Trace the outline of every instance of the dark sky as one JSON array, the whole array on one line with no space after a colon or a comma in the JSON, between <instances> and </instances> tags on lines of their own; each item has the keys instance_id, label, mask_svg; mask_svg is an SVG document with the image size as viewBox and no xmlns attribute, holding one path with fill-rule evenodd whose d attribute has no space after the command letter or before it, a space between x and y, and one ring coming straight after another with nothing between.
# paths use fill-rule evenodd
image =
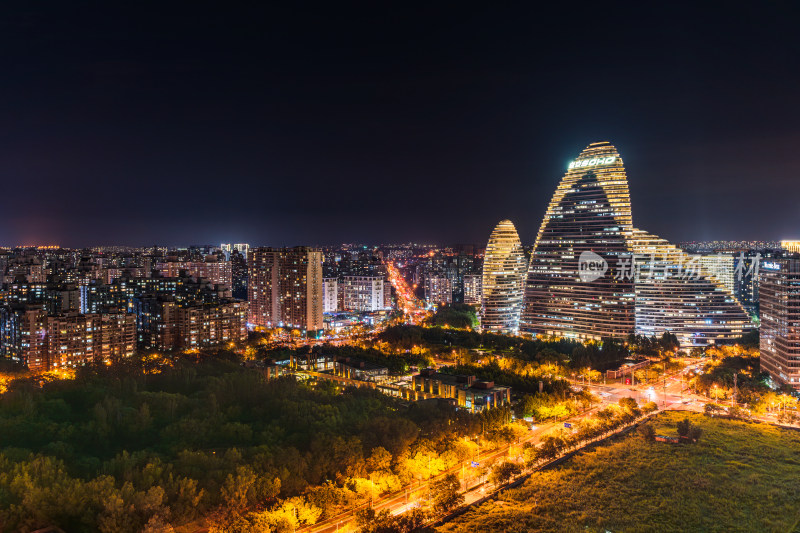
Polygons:
<instances>
[{"instance_id":1,"label":"dark sky","mask_svg":"<svg viewBox=\"0 0 800 533\"><path fill-rule=\"evenodd\" d=\"M532 243L548 202L569 161L592 140L610 140L620 150L629 174L635 225L671 240L799 238L800 226L800 13L786 1L783 8L767 4L642 2L627 7L613 2L552 2L548 12L539 2L520 2L514 7L468 7L471 3L364 2L356 8L343 3L263 2L246 9L227 4L112 2L79 8L72 2L6 2L0 16L0 244L189 244L227 241L277 245L415 241L437 243L483 242L499 219L513 219L525 243Z\"/></svg>"}]
</instances>

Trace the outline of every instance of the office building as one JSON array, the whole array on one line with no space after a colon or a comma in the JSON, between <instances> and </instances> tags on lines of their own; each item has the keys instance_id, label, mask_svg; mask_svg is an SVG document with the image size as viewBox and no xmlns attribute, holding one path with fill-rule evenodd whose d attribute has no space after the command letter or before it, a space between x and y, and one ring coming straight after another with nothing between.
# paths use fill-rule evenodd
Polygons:
<instances>
[{"instance_id":1,"label":"office building","mask_svg":"<svg viewBox=\"0 0 800 533\"><path fill-rule=\"evenodd\" d=\"M503 220L497 224L490 236L485 253L481 286L482 290L481 309L481 327L485 330L516 334L519 330L520 315L522 308L527 265L520 240L515 227L510 220Z\"/></svg>"},{"instance_id":2,"label":"office building","mask_svg":"<svg viewBox=\"0 0 800 533\"><path fill-rule=\"evenodd\" d=\"M800 253L800 240L784 240L779 243L782 249L792 253Z\"/></svg>"},{"instance_id":3,"label":"office building","mask_svg":"<svg viewBox=\"0 0 800 533\"><path fill-rule=\"evenodd\" d=\"M607 143L593 143L572 162L551 200L537 235L528 273L524 311L521 329L529 333L581 338L625 337L634 331L635 320L633 280L607 274L589 282L582 282L579 272L579 263L584 263L587 268L596 264L616 265L619 259L632 253L625 236L632 228L631 206L626 175L621 159L615 148Z\"/></svg>"},{"instance_id":4,"label":"office building","mask_svg":"<svg viewBox=\"0 0 800 533\"><path fill-rule=\"evenodd\" d=\"M550 203L538 233L529 268L521 330L533 334L562 336L582 339L623 338L630 334L659 335L666 331L674 333L684 347L703 346L735 338L752 328L751 320L728 286L713 275L708 268L665 240L633 227L627 177L620 154L607 141L590 144L570 165Z\"/></svg>"},{"instance_id":5,"label":"office building","mask_svg":"<svg viewBox=\"0 0 800 533\"><path fill-rule=\"evenodd\" d=\"M789 385L800 391L800 255L794 254L783 258L773 258L763 261L759 273L760 313L760 347L761 369L769 373L777 385Z\"/></svg>"},{"instance_id":6,"label":"office building","mask_svg":"<svg viewBox=\"0 0 800 533\"><path fill-rule=\"evenodd\" d=\"M682 347L699 347L734 341L754 327L749 316L735 297L722 282L706 270L700 262L661 238L638 230L634 230L627 236L633 251L633 273L635 281L635 306L636 334L659 337L666 332L674 333Z\"/></svg>"},{"instance_id":7,"label":"office building","mask_svg":"<svg viewBox=\"0 0 800 533\"><path fill-rule=\"evenodd\" d=\"M247 258L247 254L234 249L230 256L232 283L232 297L238 299L243 300L247 300L248 269Z\"/></svg>"},{"instance_id":8,"label":"office building","mask_svg":"<svg viewBox=\"0 0 800 533\"><path fill-rule=\"evenodd\" d=\"M234 244L228 243L223 243L220 245L220 249L223 253L225 257L226 261L230 261L234 251L239 252L246 260L248 259L250 247L249 244L243 243Z\"/></svg>"},{"instance_id":9,"label":"office building","mask_svg":"<svg viewBox=\"0 0 800 533\"><path fill-rule=\"evenodd\" d=\"M701 267L701 269L721 283L730 293L734 293L735 289L734 277L735 271L735 258L733 254L717 253L713 254L690 254L690 261L697 261Z\"/></svg>"}]
</instances>

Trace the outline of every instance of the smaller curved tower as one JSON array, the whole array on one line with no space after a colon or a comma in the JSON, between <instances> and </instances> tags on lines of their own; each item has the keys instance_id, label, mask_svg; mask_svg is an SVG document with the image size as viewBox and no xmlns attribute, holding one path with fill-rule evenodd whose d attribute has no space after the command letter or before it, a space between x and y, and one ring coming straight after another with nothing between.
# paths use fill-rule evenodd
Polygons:
<instances>
[{"instance_id":1,"label":"smaller curved tower","mask_svg":"<svg viewBox=\"0 0 800 533\"><path fill-rule=\"evenodd\" d=\"M505 333L518 333L528 266L516 228L510 220L501 220L490 235L484 258L482 281L481 317L483 329Z\"/></svg>"}]
</instances>

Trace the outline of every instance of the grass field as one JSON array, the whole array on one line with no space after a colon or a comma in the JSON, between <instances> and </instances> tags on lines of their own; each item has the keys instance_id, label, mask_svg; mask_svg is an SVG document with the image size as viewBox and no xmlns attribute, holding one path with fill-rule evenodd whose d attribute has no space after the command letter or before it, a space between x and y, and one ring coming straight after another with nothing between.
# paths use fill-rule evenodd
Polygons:
<instances>
[{"instance_id":1,"label":"grass field","mask_svg":"<svg viewBox=\"0 0 800 533\"><path fill-rule=\"evenodd\" d=\"M800 432L779 429L768 425L746 423L683 413L661 413L649 423L655 426L657 434L676 435L675 422L687 416L704 431L698 444L674 444L645 441L635 433L575 457L550 471L536 473L523 485L439 528L440 533L462 532L595 531L604 532L729 531L800 531Z\"/></svg>"}]
</instances>

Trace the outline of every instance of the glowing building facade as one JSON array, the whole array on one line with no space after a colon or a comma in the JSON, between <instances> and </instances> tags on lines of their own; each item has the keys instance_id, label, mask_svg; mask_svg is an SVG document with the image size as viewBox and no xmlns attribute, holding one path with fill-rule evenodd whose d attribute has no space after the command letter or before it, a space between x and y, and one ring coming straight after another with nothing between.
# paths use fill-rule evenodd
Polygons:
<instances>
[{"instance_id":1,"label":"glowing building facade","mask_svg":"<svg viewBox=\"0 0 800 533\"><path fill-rule=\"evenodd\" d=\"M481 286L481 325L483 329L509 333L518 333L523 300L527 263L516 228L510 220L502 220L494 229L490 236L485 253Z\"/></svg>"},{"instance_id":2,"label":"glowing building facade","mask_svg":"<svg viewBox=\"0 0 800 533\"><path fill-rule=\"evenodd\" d=\"M590 282L581 281L579 268L581 263L587 266L617 265L622 257L630 255L632 251L625 236L632 230L631 206L626 173L617 150L608 143L593 143L570 164L549 205L538 233L529 268L523 317L521 329L530 333L591 339L626 336L634 331L634 286L631 277L617 277L608 272Z\"/></svg>"},{"instance_id":3,"label":"glowing building facade","mask_svg":"<svg viewBox=\"0 0 800 533\"><path fill-rule=\"evenodd\" d=\"M761 312L760 343L761 368L769 373L777 384L787 384L800 390L800 256L794 255L789 257L764 260L759 271L760 308Z\"/></svg>"},{"instance_id":4,"label":"glowing building facade","mask_svg":"<svg viewBox=\"0 0 800 533\"><path fill-rule=\"evenodd\" d=\"M584 339L621 338L633 333L651 336L668 331L676 335L683 346L701 346L739 337L752 326L749 317L732 293L728 280L721 280L710 272L709 266L660 238L633 227L627 176L619 152L607 141L590 144L569 166L550 203L538 234L529 268L521 330L532 334L551 335Z\"/></svg>"},{"instance_id":5,"label":"glowing building facade","mask_svg":"<svg viewBox=\"0 0 800 533\"><path fill-rule=\"evenodd\" d=\"M737 339L753 327L750 317L729 289L726 283L702 262L661 238L639 230L633 230L629 236L629 243L633 250L633 258L635 285L635 332L640 335L651 336L660 336L665 332L674 333L683 347L704 346Z\"/></svg>"},{"instance_id":6,"label":"glowing building facade","mask_svg":"<svg viewBox=\"0 0 800 533\"><path fill-rule=\"evenodd\" d=\"M249 251L248 290L249 296L248 321L252 326L266 328L288 328L301 330L312 336L318 335L323 330L323 283L322 270L323 256L321 250L307 247L283 248L254 248Z\"/></svg>"}]
</instances>

